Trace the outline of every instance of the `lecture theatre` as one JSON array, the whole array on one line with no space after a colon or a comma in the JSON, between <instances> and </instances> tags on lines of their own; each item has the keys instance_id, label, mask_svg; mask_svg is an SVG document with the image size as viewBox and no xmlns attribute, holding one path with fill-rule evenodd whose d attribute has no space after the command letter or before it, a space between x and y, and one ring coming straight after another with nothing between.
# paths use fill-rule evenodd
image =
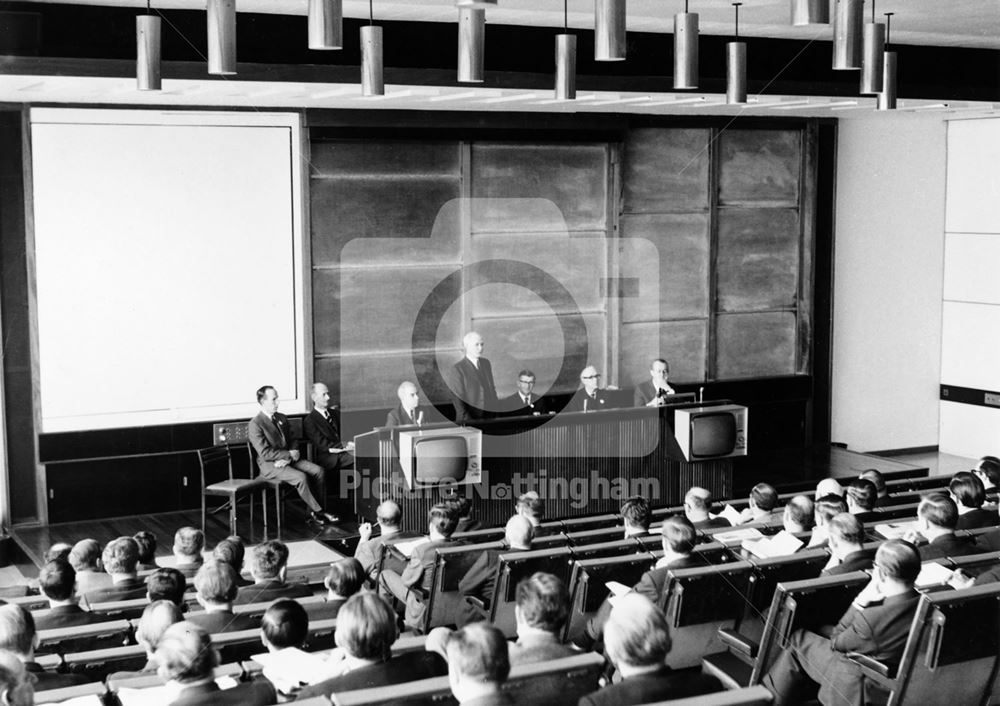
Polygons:
<instances>
[{"instance_id":1,"label":"lecture theatre","mask_svg":"<svg viewBox=\"0 0 1000 706\"><path fill-rule=\"evenodd\" d=\"M154 704L790 704L1000 704L1000 116L1000 9L980 0L244 0L24 0L0 3L0 694L7 703Z\"/></svg>"}]
</instances>

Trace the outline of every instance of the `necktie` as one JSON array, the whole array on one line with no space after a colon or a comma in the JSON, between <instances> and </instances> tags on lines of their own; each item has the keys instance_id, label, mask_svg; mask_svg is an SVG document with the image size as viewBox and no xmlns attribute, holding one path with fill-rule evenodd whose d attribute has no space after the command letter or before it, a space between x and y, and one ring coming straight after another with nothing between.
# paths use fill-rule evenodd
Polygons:
<instances>
[{"instance_id":1,"label":"necktie","mask_svg":"<svg viewBox=\"0 0 1000 706\"><path fill-rule=\"evenodd\" d=\"M281 444L282 447L286 447L287 443L285 435L283 430L279 422L276 418L273 418L273 421L278 431Z\"/></svg>"}]
</instances>

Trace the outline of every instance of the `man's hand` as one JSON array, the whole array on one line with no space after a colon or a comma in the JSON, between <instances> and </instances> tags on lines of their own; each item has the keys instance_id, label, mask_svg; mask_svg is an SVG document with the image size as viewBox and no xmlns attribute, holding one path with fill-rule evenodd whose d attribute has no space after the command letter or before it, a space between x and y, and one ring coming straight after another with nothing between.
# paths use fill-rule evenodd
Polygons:
<instances>
[{"instance_id":1,"label":"man's hand","mask_svg":"<svg viewBox=\"0 0 1000 706\"><path fill-rule=\"evenodd\" d=\"M974 583L974 578L965 574L961 569L955 571L949 580L947 584L958 590L959 590L971 587Z\"/></svg>"},{"instance_id":2,"label":"man's hand","mask_svg":"<svg viewBox=\"0 0 1000 706\"><path fill-rule=\"evenodd\" d=\"M361 541L367 541L372 537L373 528L371 523L366 522L359 525L359 532Z\"/></svg>"},{"instance_id":3,"label":"man's hand","mask_svg":"<svg viewBox=\"0 0 1000 706\"><path fill-rule=\"evenodd\" d=\"M292 461L296 461L300 460L300 453L297 449L293 449L289 451L289 453Z\"/></svg>"},{"instance_id":4,"label":"man's hand","mask_svg":"<svg viewBox=\"0 0 1000 706\"><path fill-rule=\"evenodd\" d=\"M663 399L657 396L652 399L648 402L647 402L645 406L650 407L656 407L660 406L664 404Z\"/></svg>"},{"instance_id":5,"label":"man's hand","mask_svg":"<svg viewBox=\"0 0 1000 706\"><path fill-rule=\"evenodd\" d=\"M276 468L283 468L289 465L289 461L286 459L278 459L280 460L274 462L275 469Z\"/></svg>"}]
</instances>

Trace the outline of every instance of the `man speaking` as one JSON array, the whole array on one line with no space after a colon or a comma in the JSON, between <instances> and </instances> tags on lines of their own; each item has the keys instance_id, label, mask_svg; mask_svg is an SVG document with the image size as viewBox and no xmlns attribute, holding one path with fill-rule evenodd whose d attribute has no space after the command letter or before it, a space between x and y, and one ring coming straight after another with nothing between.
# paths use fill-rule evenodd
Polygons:
<instances>
[{"instance_id":1,"label":"man speaking","mask_svg":"<svg viewBox=\"0 0 1000 706\"><path fill-rule=\"evenodd\" d=\"M486 419L494 416L497 409L497 396L490 361L482 356L484 345L484 338L478 332L468 332L463 339L465 356L453 366L449 386L452 392L456 416L456 423L463 424L471 420Z\"/></svg>"}]
</instances>

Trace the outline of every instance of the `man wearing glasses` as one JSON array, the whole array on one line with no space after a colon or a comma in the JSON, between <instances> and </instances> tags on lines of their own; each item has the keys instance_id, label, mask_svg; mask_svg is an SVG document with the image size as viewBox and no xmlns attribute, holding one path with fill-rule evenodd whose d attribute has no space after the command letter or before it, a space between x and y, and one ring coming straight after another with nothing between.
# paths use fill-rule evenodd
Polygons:
<instances>
[{"instance_id":1,"label":"man wearing glasses","mask_svg":"<svg viewBox=\"0 0 1000 706\"><path fill-rule=\"evenodd\" d=\"M516 393L502 400L502 407L509 416L518 416L543 415L549 413L544 399L535 394L533 390L535 383L535 374L529 370L521 370L518 374Z\"/></svg>"},{"instance_id":2,"label":"man wearing glasses","mask_svg":"<svg viewBox=\"0 0 1000 706\"><path fill-rule=\"evenodd\" d=\"M589 365L580 373L580 379L583 387L577 391L566 407L566 411L575 412L591 412L609 408L606 390L600 387L601 376L594 366Z\"/></svg>"}]
</instances>

